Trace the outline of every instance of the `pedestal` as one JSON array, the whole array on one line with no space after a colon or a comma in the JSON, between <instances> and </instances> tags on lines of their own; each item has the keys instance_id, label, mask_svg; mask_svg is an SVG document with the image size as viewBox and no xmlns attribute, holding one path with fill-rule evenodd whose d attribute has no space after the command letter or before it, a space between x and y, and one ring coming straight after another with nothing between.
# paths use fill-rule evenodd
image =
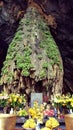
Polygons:
<instances>
[{"instance_id":1,"label":"pedestal","mask_svg":"<svg viewBox=\"0 0 73 130\"><path fill-rule=\"evenodd\" d=\"M16 123L16 116L12 114L0 114L0 130L14 130Z\"/></svg>"},{"instance_id":2,"label":"pedestal","mask_svg":"<svg viewBox=\"0 0 73 130\"><path fill-rule=\"evenodd\" d=\"M73 130L73 114L67 114L66 113L65 118L66 130Z\"/></svg>"}]
</instances>

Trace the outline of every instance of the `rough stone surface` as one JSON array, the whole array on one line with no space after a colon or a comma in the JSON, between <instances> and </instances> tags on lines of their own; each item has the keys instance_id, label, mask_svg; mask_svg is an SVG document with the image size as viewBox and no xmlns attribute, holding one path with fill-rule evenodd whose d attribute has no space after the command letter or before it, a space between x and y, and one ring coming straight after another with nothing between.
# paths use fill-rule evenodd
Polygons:
<instances>
[{"instance_id":1,"label":"rough stone surface","mask_svg":"<svg viewBox=\"0 0 73 130\"><path fill-rule=\"evenodd\" d=\"M63 86L64 84L63 91L64 92L73 92L73 71L72 73L73 69L73 12L73 0L68 0L70 1L64 0L29 0L29 4L28 5L36 6L48 22L50 27L51 32L58 46L63 60L64 72L64 79ZM8 0L3 0L1 1L0 2L0 69L2 66L2 62L4 61L6 54L7 49L9 44L11 41L13 37L18 24L17 24L21 17L23 17L23 12L24 14L27 7L27 0L18 0L14 1L12 0L6 1Z\"/></svg>"},{"instance_id":2,"label":"rough stone surface","mask_svg":"<svg viewBox=\"0 0 73 130\"><path fill-rule=\"evenodd\" d=\"M2 68L3 64L3 62L5 59L8 47L8 46L12 40L13 36L14 38L14 34L16 30L16 29L18 26L19 21L24 15L25 9L26 11L27 4L26 0L21 0L21 1L19 0L15 1L11 0L7 1L9 0L1 0L0 3L0 69Z\"/></svg>"},{"instance_id":3,"label":"rough stone surface","mask_svg":"<svg viewBox=\"0 0 73 130\"><path fill-rule=\"evenodd\" d=\"M20 22L17 30L15 36L9 46L5 62L2 64L4 65L2 69L0 82L3 86L5 92L9 93L13 92L14 93L25 93L29 98L29 95L33 92L42 92L44 95L44 93L50 97L51 97L52 94L53 96L58 93L62 93L63 79L63 72L61 58L58 48L52 36L51 35L48 25L39 12L35 7L29 7L26 12L26 13Z\"/></svg>"}]
</instances>

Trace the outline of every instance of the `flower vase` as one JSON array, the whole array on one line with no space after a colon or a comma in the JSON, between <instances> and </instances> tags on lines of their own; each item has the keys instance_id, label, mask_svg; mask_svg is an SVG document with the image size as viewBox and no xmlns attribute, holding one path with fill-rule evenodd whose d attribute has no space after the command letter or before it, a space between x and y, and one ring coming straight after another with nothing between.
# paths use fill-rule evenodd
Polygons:
<instances>
[{"instance_id":1,"label":"flower vase","mask_svg":"<svg viewBox=\"0 0 73 130\"><path fill-rule=\"evenodd\" d=\"M60 111L58 107L58 120L60 117Z\"/></svg>"},{"instance_id":2,"label":"flower vase","mask_svg":"<svg viewBox=\"0 0 73 130\"><path fill-rule=\"evenodd\" d=\"M58 112L56 108L54 108L54 114L56 118L58 116Z\"/></svg>"},{"instance_id":3,"label":"flower vase","mask_svg":"<svg viewBox=\"0 0 73 130\"><path fill-rule=\"evenodd\" d=\"M18 109L14 108L14 114L17 114L17 110Z\"/></svg>"},{"instance_id":4,"label":"flower vase","mask_svg":"<svg viewBox=\"0 0 73 130\"><path fill-rule=\"evenodd\" d=\"M0 106L0 113L3 112L3 107Z\"/></svg>"},{"instance_id":5,"label":"flower vase","mask_svg":"<svg viewBox=\"0 0 73 130\"><path fill-rule=\"evenodd\" d=\"M14 114L14 112L13 108L11 108L10 113L10 114Z\"/></svg>"},{"instance_id":6,"label":"flower vase","mask_svg":"<svg viewBox=\"0 0 73 130\"><path fill-rule=\"evenodd\" d=\"M71 108L69 113L72 114L73 112Z\"/></svg>"}]
</instances>

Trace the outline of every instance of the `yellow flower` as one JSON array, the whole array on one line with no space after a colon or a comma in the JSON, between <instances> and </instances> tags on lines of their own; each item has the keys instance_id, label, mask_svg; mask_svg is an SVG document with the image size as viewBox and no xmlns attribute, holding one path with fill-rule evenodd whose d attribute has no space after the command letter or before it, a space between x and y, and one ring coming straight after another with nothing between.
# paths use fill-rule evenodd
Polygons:
<instances>
[{"instance_id":1,"label":"yellow flower","mask_svg":"<svg viewBox=\"0 0 73 130\"><path fill-rule=\"evenodd\" d=\"M29 115L33 117L36 116L36 112L33 108L29 108L28 113L29 111Z\"/></svg>"},{"instance_id":2,"label":"yellow flower","mask_svg":"<svg viewBox=\"0 0 73 130\"><path fill-rule=\"evenodd\" d=\"M20 97L18 100L19 103L22 103L22 99Z\"/></svg>"},{"instance_id":3,"label":"yellow flower","mask_svg":"<svg viewBox=\"0 0 73 130\"><path fill-rule=\"evenodd\" d=\"M55 118L51 117L50 117L48 121L47 119L45 126L52 129L57 127L58 125L59 127L59 123Z\"/></svg>"},{"instance_id":4,"label":"yellow flower","mask_svg":"<svg viewBox=\"0 0 73 130\"><path fill-rule=\"evenodd\" d=\"M18 101L17 100L16 96L14 99L14 102Z\"/></svg>"},{"instance_id":5,"label":"yellow flower","mask_svg":"<svg viewBox=\"0 0 73 130\"><path fill-rule=\"evenodd\" d=\"M11 103L12 101L11 97L10 99L9 97L8 102Z\"/></svg>"},{"instance_id":6,"label":"yellow flower","mask_svg":"<svg viewBox=\"0 0 73 130\"><path fill-rule=\"evenodd\" d=\"M71 102L71 106L73 107L73 102Z\"/></svg>"},{"instance_id":7,"label":"yellow flower","mask_svg":"<svg viewBox=\"0 0 73 130\"><path fill-rule=\"evenodd\" d=\"M43 127L45 128L41 128L41 130L53 130L51 128Z\"/></svg>"}]
</instances>

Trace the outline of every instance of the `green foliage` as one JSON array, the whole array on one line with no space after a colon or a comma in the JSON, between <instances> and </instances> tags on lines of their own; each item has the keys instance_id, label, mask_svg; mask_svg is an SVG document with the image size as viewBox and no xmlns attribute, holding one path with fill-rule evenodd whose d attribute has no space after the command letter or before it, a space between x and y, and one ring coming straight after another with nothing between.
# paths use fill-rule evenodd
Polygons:
<instances>
[{"instance_id":1,"label":"green foliage","mask_svg":"<svg viewBox=\"0 0 73 130\"><path fill-rule=\"evenodd\" d=\"M39 24L38 25L38 29L39 27L41 31L42 29L42 41L40 43L40 48L45 49L47 57L50 59L49 62L51 65L52 66L55 64L57 64L62 72L63 68L60 60L60 54L57 46L53 38L47 25L45 21L44 23L43 20L40 20ZM45 70L43 70L48 68L48 63L45 61L42 66L42 70L40 74L41 77L45 77Z\"/></svg>"},{"instance_id":2,"label":"green foliage","mask_svg":"<svg viewBox=\"0 0 73 130\"><path fill-rule=\"evenodd\" d=\"M7 79L6 78L7 82L11 82L13 77L13 73L9 72L11 73L8 72Z\"/></svg>"},{"instance_id":3,"label":"green foliage","mask_svg":"<svg viewBox=\"0 0 73 130\"><path fill-rule=\"evenodd\" d=\"M16 55L17 67L18 69L22 69L22 75L24 76L28 76L29 75L29 71L33 66L32 67L30 56L32 52L30 48L31 47L26 46L24 49L24 52L22 56L20 55L22 54L18 54Z\"/></svg>"},{"instance_id":4,"label":"green foliage","mask_svg":"<svg viewBox=\"0 0 73 130\"><path fill-rule=\"evenodd\" d=\"M42 79L46 77L46 70L44 69L42 69L39 74L39 77Z\"/></svg>"},{"instance_id":5,"label":"green foliage","mask_svg":"<svg viewBox=\"0 0 73 130\"><path fill-rule=\"evenodd\" d=\"M42 67L46 69L48 69L48 62L44 62Z\"/></svg>"},{"instance_id":6,"label":"green foliage","mask_svg":"<svg viewBox=\"0 0 73 130\"><path fill-rule=\"evenodd\" d=\"M6 98L3 96L1 96L0 101L0 107L2 107L2 108L6 107L7 103L7 98Z\"/></svg>"},{"instance_id":7,"label":"green foliage","mask_svg":"<svg viewBox=\"0 0 73 130\"><path fill-rule=\"evenodd\" d=\"M50 63L51 63L51 65L58 64L60 66L61 64L60 64L60 54L58 48L52 36L51 36L49 28L45 27L46 26L46 23L43 23L42 25L40 21L41 26L43 31L44 30L42 34L43 36L42 37L43 37L43 40L40 42L40 46L41 48L46 50L46 53L51 62ZM44 25L43 24L44 24ZM43 26L42 26L43 25Z\"/></svg>"},{"instance_id":8,"label":"green foliage","mask_svg":"<svg viewBox=\"0 0 73 130\"><path fill-rule=\"evenodd\" d=\"M31 20L32 19L28 18L24 20L25 25L28 26L30 24Z\"/></svg>"},{"instance_id":9,"label":"green foliage","mask_svg":"<svg viewBox=\"0 0 73 130\"><path fill-rule=\"evenodd\" d=\"M5 68L2 69L4 75L7 74L8 74L8 70Z\"/></svg>"},{"instance_id":10,"label":"green foliage","mask_svg":"<svg viewBox=\"0 0 73 130\"><path fill-rule=\"evenodd\" d=\"M45 20L44 20L41 18L38 22L38 28L43 31L43 32L48 30L48 26L45 25L47 25Z\"/></svg>"},{"instance_id":11,"label":"green foliage","mask_svg":"<svg viewBox=\"0 0 73 130\"><path fill-rule=\"evenodd\" d=\"M43 57L42 54L40 54L38 55L37 56L40 61Z\"/></svg>"},{"instance_id":12,"label":"green foliage","mask_svg":"<svg viewBox=\"0 0 73 130\"><path fill-rule=\"evenodd\" d=\"M1 77L3 75L7 75L7 80L6 78L7 82L10 82L11 81L13 76L13 72L9 73L9 67L11 66L12 60L13 62L16 61L16 66L17 68L22 70L22 75L25 76L29 76L30 72L29 74L29 70L34 66L31 64L30 54L31 56L32 51L30 47L28 46L24 46L22 42L23 42L23 40L24 34L23 36L24 32L22 27L25 21L26 22L28 23L27 24L30 22L28 21L29 22L22 20L21 21L19 24L20 24L19 28L18 28L16 33L14 37L14 38L9 46L6 58L6 61L4 62L4 66L2 70Z\"/></svg>"},{"instance_id":13,"label":"green foliage","mask_svg":"<svg viewBox=\"0 0 73 130\"><path fill-rule=\"evenodd\" d=\"M8 82L12 80L13 76L13 70L10 74L9 72L9 68L11 65L11 63L15 63L15 67L18 69L19 69L23 70L21 71L23 76L27 76L26 77L30 75L30 69L34 67L31 62L31 56L32 52L30 40L31 39L34 37L35 37L35 32L38 32L38 29L40 30L39 32L41 32L41 38L39 46L40 50L45 50L46 54L45 54L48 58L51 65L58 64L62 69L62 67L60 63L60 55L57 47L53 38L50 33L50 31L48 27L48 26L44 20L40 17L36 23L35 22L31 16L28 17L30 18L24 18L20 21L19 26L15 35L10 45L9 46L6 58L6 61L4 62L4 66L2 70L1 76L4 75L8 75L7 78L7 80ZM42 78L46 77L46 69L48 69L48 65L47 61L42 61L44 62L42 66L42 69L40 70L39 77ZM37 56L38 60L42 60L43 58L43 54L40 52ZM26 38L27 38L27 43L26 43L25 44L23 40L25 39L25 43L26 42ZM34 26L34 28L31 27ZM26 28L27 26L27 30ZM25 31L24 29L25 27ZM31 38L29 37L33 37ZM16 60L16 64L15 62ZM37 16L38 18L38 15ZM34 24L36 25L33 25Z\"/></svg>"},{"instance_id":14,"label":"green foliage","mask_svg":"<svg viewBox=\"0 0 73 130\"><path fill-rule=\"evenodd\" d=\"M23 69L22 71L22 75L27 77L27 76L31 75L30 74L28 69Z\"/></svg>"}]
</instances>

